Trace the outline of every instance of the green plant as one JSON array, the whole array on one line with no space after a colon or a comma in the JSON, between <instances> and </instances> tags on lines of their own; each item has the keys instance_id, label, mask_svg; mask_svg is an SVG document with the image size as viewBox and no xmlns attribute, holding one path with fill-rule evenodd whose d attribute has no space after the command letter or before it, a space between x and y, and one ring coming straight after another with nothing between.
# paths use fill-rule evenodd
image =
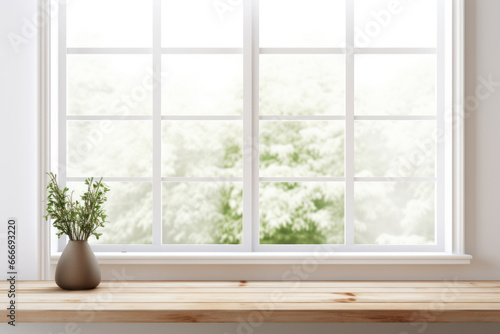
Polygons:
<instances>
[{"instance_id":1,"label":"green plant","mask_svg":"<svg viewBox=\"0 0 500 334\"><path fill-rule=\"evenodd\" d=\"M89 178L84 181L88 188L81 196L81 201L73 201L73 192L69 193L69 189L66 187L62 189L58 186L57 175L49 172L50 181L47 187L48 192L47 203L47 211L46 220L53 219L53 225L58 231L57 236L60 237L64 234L68 236L70 240L81 241L87 241L92 234L98 239L101 234L95 231L100 227L104 227L107 216L103 204L107 201L106 193L110 190L108 186L102 183L103 177L98 181L94 181L94 178Z\"/></svg>"}]
</instances>

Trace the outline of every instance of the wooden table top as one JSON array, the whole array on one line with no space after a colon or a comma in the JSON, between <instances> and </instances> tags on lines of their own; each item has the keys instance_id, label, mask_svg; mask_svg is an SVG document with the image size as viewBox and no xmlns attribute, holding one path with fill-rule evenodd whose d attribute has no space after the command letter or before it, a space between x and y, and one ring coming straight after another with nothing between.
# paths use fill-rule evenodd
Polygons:
<instances>
[{"instance_id":1,"label":"wooden table top","mask_svg":"<svg viewBox=\"0 0 500 334\"><path fill-rule=\"evenodd\" d=\"M431 322L500 322L500 281L301 281L297 282L285 281L105 281L96 289L84 291L65 291L57 287L53 281L18 281L16 285L16 323L59 323L63 322L90 323L235 323L243 322L254 323L310 323ZM8 313L8 282L4 281L0 283L0 316L5 320Z\"/></svg>"}]
</instances>

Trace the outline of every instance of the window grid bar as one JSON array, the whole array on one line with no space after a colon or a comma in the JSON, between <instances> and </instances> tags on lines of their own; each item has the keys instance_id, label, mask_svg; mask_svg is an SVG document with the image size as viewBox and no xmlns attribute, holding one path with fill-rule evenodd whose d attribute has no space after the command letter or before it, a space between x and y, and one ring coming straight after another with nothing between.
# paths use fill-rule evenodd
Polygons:
<instances>
[{"instance_id":1,"label":"window grid bar","mask_svg":"<svg viewBox=\"0 0 500 334\"><path fill-rule=\"evenodd\" d=\"M351 53L358 54L437 54L437 48L354 48L350 47L346 48L259 48L259 54L347 54ZM155 48L89 48L67 48L67 54L97 55L100 54L152 54ZM161 48L160 52L162 55L169 54L175 55L176 54L244 54L243 48Z\"/></svg>"},{"instance_id":2,"label":"window grid bar","mask_svg":"<svg viewBox=\"0 0 500 334\"><path fill-rule=\"evenodd\" d=\"M162 200L161 165L162 161L161 150L162 127L161 116L161 93L162 83L161 80L153 86L153 175L153 180L152 184L153 190L153 212L152 243L155 245L161 245L162 241ZM153 31L153 71L156 78L161 78L161 4L161 0L153 0L153 23L152 27Z\"/></svg>"},{"instance_id":3,"label":"window grid bar","mask_svg":"<svg viewBox=\"0 0 500 334\"><path fill-rule=\"evenodd\" d=\"M70 54L95 55L98 54L153 54L153 48L68 48L66 53Z\"/></svg>"},{"instance_id":4,"label":"window grid bar","mask_svg":"<svg viewBox=\"0 0 500 334\"><path fill-rule=\"evenodd\" d=\"M438 181L437 178L431 177L412 177L414 178L407 177L409 178L401 177L354 177L354 181L357 182L434 182Z\"/></svg>"},{"instance_id":5,"label":"window grid bar","mask_svg":"<svg viewBox=\"0 0 500 334\"><path fill-rule=\"evenodd\" d=\"M153 120L153 116L137 116L129 115L131 116L98 115L91 115L87 116L83 115L73 115L71 116L67 116L67 120L76 121L82 121L103 120L118 121L125 120L123 121L146 120ZM241 116L206 116L202 115L198 116L194 115L188 115L186 116L161 116L161 120L181 121L183 120L187 121L194 120L206 120L208 121L213 120L217 121L232 120L241 120L244 118Z\"/></svg>"},{"instance_id":6,"label":"window grid bar","mask_svg":"<svg viewBox=\"0 0 500 334\"><path fill-rule=\"evenodd\" d=\"M314 245L310 244L300 244L298 245L262 245L261 250L263 252L312 252L316 254L323 252L324 253L364 252L393 252L397 253L408 252L440 252L438 245L384 245L362 244L354 244L350 245L344 244L318 244Z\"/></svg>"},{"instance_id":7,"label":"window grid bar","mask_svg":"<svg viewBox=\"0 0 500 334\"><path fill-rule=\"evenodd\" d=\"M345 48L260 48L259 51L260 54L338 54L340 55L348 53Z\"/></svg>"},{"instance_id":8,"label":"window grid bar","mask_svg":"<svg viewBox=\"0 0 500 334\"><path fill-rule=\"evenodd\" d=\"M345 54L417 54L436 54L436 48L363 48L349 47L347 48L260 48L260 54L336 54L340 55Z\"/></svg>"},{"instance_id":9,"label":"window grid bar","mask_svg":"<svg viewBox=\"0 0 500 334\"><path fill-rule=\"evenodd\" d=\"M316 115L286 115L280 116L260 116L258 120L265 121L345 121L346 117L344 116ZM96 121L100 120L121 121L128 121L153 120L153 116L126 115L122 116L108 115L69 115L65 117L69 121ZM180 121L200 121L204 120L209 121L238 121L243 120L243 116L205 115L174 115L172 116L161 116L161 120ZM363 120L372 121L376 120L385 121L437 121L437 116L390 116L354 116L354 120Z\"/></svg>"},{"instance_id":10,"label":"window grid bar","mask_svg":"<svg viewBox=\"0 0 500 334\"><path fill-rule=\"evenodd\" d=\"M66 5L59 3L58 24L59 24L58 39L58 91L59 89L58 98L58 141L58 170L60 186L64 188L67 183L66 179L67 175L67 123L66 117L67 109L67 98L66 89L67 73L66 64L67 56L66 33L66 17L67 19ZM59 252L63 250L68 240L68 236L64 235L58 239L58 246Z\"/></svg>"},{"instance_id":11,"label":"window grid bar","mask_svg":"<svg viewBox=\"0 0 500 334\"><path fill-rule=\"evenodd\" d=\"M243 120L243 116L205 116L201 115L199 116L195 115L183 116L178 115L180 116L162 116L161 119L163 120L180 121L187 120L185 121L196 120L217 121L239 121Z\"/></svg>"},{"instance_id":12,"label":"window grid bar","mask_svg":"<svg viewBox=\"0 0 500 334\"><path fill-rule=\"evenodd\" d=\"M261 182L274 182L279 183L281 182L286 183L291 182L289 183L296 182L345 182L345 178L343 177L260 177L259 180Z\"/></svg>"},{"instance_id":13,"label":"window grid bar","mask_svg":"<svg viewBox=\"0 0 500 334\"><path fill-rule=\"evenodd\" d=\"M93 252L120 252L124 253L131 252L166 252L185 253L208 252L230 253L235 252L246 252L244 249L242 244L229 245L223 244L163 244L159 245L149 244L137 244L133 245L127 244L100 244L96 245L91 245Z\"/></svg>"},{"instance_id":14,"label":"window grid bar","mask_svg":"<svg viewBox=\"0 0 500 334\"><path fill-rule=\"evenodd\" d=\"M104 177L103 180L104 183L109 182L152 182L154 178L148 177ZM88 177L68 177L67 180L69 182L81 182L85 181Z\"/></svg>"},{"instance_id":15,"label":"window grid bar","mask_svg":"<svg viewBox=\"0 0 500 334\"><path fill-rule=\"evenodd\" d=\"M332 121L336 120L341 121L345 120L345 116L326 116L328 115L323 116L317 115L319 116L260 116L259 119L265 121L323 121L321 120L326 121L330 120Z\"/></svg>"},{"instance_id":16,"label":"window grid bar","mask_svg":"<svg viewBox=\"0 0 500 334\"><path fill-rule=\"evenodd\" d=\"M375 121L425 121L436 121L436 116L354 116L355 121L356 120Z\"/></svg>"},{"instance_id":17,"label":"window grid bar","mask_svg":"<svg viewBox=\"0 0 500 334\"><path fill-rule=\"evenodd\" d=\"M344 177L260 177L258 182L345 182L346 178ZM243 182L246 180L241 177L162 177L160 182ZM438 178L428 177L408 178L400 177L354 177L354 182L437 182ZM153 182L153 177L105 177L104 182ZM67 182L81 182L85 181L87 177L67 177Z\"/></svg>"},{"instance_id":18,"label":"window grid bar","mask_svg":"<svg viewBox=\"0 0 500 334\"><path fill-rule=\"evenodd\" d=\"M243 54L243 48L162 48L161 51L162 54Z\"/></svg>"},{"instance_id":19,"label":"window grid bar","mask_svg":"<svg viewBox=\"0 0 500 334\"><path fill-rule=\"evenodd\" d=\"M356 244L349 246L342 244L299 244L297 245L261 245L259 252L254 252L258 255L264 253L284 252L298 254L305 256L317 255L321 259L321 252L325 255L329 253L344 253L348 252L357 253L378 252L399 254L421 252L430 253L435 252L441 255L440 248L436 245L382 245ZM181 253L175 255L182 255L182 253L210 252L230 253L235 252L247 253L241 244L235 245L213 244L165 244L161 245L143 244L137 244L133 245L125 244L95 244L91 246L94 252L172 252Z\"/></svg>"},{"instance_id":20,"label":"window grid bar","mask_svg":"<svg viewBox=\"0 0 500 334\"><path fill-rule=\"evenodd\" d=\"M242 232L243 246L245 250L251 252L253 249L253 205L253 146L253 52L253 15L252 0L244 0L243 4L244 8L243 13L243 47L243 113L243 183L243 228Z\"/></svg>"},{"instance_id":21,"label":"window grid bar","mask_svg":"<svg viewBox=\"0 0 500 334\"><path fill-rule=\"evenodd\" d=\"M155 47L151 48L68 48L68 54L86 54L90 55L95 54L151 54L155 52ZM160 48L160 54L229 54L242 54L243 52L241 48Z\"/></svg>"},{"instance_id":22,"label":"window grid bar","mask_svg":"<svg viewBox=\"0 0 500 334\"><path fill-rule=\"evenodd\" d=\"M354 84L355 66L354 62L355 58L353 53L346 53L346 105L345 136L345 199L345 244L351 247L354 243L354 217L353 213L354 209L354 116L355 112L354 107ZM346 45L353 47L355 43L354 20L355 16L354 11L354 1L346 0Z\"/></svg>"},{"instance_id":23,"label":"window grid bar","mask_svg":"<svg viewBox=\"0 0 500 334\"><path fill-rule=\"evenodd\" d=\"M436 48L354 48L353 50L354 54L436 54Z\"/></svg>"},{"instance_id":24,"label":"window grid bar","mask_svg":"<svg viewBox=\"0 0 500 334\"><path fill-rule=\"evenodd\" d=\"M253 204L252 213L252 251L260 251L260 216L259 212L260 208L259 200L260 188L259 177L260 173L259 168L259 144L260 140L259 133L259 129L260 125L259 120L260 111L259 98L259 71L260 61L259 48L260 42L259 35L260 31L259 22L259 0L246 0L253 4L251 13L252 21L252 73L253 77L252 84L252 112L252 140L251 144L252 164L252 200Z\"/></svg>"},{"instance_id":25,"label":"window grid bar","mask_svg":"<svg viewBox=\"0 0 500 334\"><path fill-rule=\"evenodd\" d=\"M243 182L245 178L239 177L162 177L161 180L163 182Z\"/></svg>"},{"instance_id":26,"label":"window grid bar","mask_svg":"<svg viewBox=\"0 0 500 334\"><path fill-rule=\"evenodd\" d=\"M65 118L69 121L98 121L102 120L117 121L127 121L152 120L154 116L117 116L111 115L107 116L93 115L86 116L82 115L72 115Z\"/></svg>"}]
</instances>

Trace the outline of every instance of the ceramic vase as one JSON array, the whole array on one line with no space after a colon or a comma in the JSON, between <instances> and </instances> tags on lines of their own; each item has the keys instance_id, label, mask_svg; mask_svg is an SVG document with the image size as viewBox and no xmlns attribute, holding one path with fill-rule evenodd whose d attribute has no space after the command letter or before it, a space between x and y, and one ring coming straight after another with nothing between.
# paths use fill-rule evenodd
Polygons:
<instances>
[{"instance_id":1,"label":"ceramic vase","mask_svg":"<svg viewBox=\"0 0 500 334\"><path fill-rule=\"evenodd\" d=\"M90 246L87 241L69 241L64 250L57 264L55 275L55 283L61 288L67 290L83 290L92 289L98 286L101 280L101 274L98 262Z\"/></svg>"}]
</instances>

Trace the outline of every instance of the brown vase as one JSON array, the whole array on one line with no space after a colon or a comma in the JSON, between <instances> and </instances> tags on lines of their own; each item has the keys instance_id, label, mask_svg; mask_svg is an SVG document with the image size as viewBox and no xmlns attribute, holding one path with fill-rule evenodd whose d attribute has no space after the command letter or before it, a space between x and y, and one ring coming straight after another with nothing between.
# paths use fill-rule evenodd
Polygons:
<instances>
[{"instance_id":1,"label":"brown vase","mask_svg":"<svg viewBox=\"0 0 500 334\"><path fill-rule=\"evenodd\" d=\"M68 290L83 290L92 289L98 286L101 280L101 274L98 262L90 246L87 241L69 241L64 250L57 264L55 275L55 282L60 288Z\"/></svg>"}]
</instances>

